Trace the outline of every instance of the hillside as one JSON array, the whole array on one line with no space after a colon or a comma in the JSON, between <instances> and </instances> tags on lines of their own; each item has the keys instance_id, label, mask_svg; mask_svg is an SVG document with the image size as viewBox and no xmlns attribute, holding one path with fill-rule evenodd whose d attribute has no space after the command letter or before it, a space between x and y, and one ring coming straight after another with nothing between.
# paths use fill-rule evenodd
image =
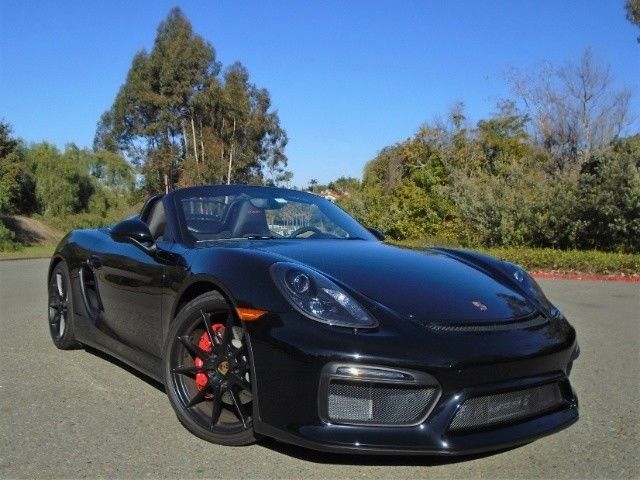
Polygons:
<instances>
[{"instance_id":1,"label":"hillside","mask_svg":"<svg viewBox=\"0 0 640 480\"><path fill-rule=\"evenodd\" d=\"M17 242L24 245L47 245L57 243L63 237L64 233L33 218L17 215L0 215L0 220L11 230L15 233Z\"/></svg>"}]
</instances>

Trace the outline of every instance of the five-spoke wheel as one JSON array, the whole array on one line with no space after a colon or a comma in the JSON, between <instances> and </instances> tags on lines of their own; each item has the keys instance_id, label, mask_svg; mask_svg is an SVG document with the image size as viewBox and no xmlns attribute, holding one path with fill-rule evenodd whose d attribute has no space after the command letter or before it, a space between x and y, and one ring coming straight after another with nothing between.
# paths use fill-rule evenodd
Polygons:
<instances>
[{"instance_id":1,"label":"five-spoke wheel","mask_svg":"<svg viewBox=\"0 0 640 480\"><path fill-rule=\"evenodd\" d=\"M218 292L210 292L196 298L184 307L173 322L165 350L164 366L165 383L170 401L180 421L193 433L206 440L226 445L244 445L254 441L252 422L252 396L250 358L245 331L241 323L237 322L232 309Z\"/></svg>"}]
</instances>

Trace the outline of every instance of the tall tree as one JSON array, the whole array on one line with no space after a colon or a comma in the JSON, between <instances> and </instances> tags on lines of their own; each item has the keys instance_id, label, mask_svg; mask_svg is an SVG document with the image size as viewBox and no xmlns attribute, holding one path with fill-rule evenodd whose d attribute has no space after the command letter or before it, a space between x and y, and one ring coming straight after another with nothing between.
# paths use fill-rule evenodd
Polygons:
<instances>
[{"instance_id":1,"label":"tall tree","mask_svg":"<svg viewBox=\"0 0 640 480\"><path fill-rule=\"evenodd\" d=\"M562 67L556 69L547 63L534 74L513 71L510 80L513 91L522 101L532 120L534 138L551 154L560 170L583 163L593 152L603 148L620 135L629 122L629 103L632 93L626 89L616 89L608 67L597 64L590 49L587 49L577 64L569 63Z\"/></svg>"},{"instance_id":2,"label":"tall tree","mask_svg":"<svg viewBox=\"0 0 640 480\"><path fill-rule=\"evenodd\" d=\"M177 183L185 185L206 182L263 181L266 171L283 171L287 161L284 151L287 139L276 112L272 112L269 93L250 84L248 71L238 62L221 73L221 66L215 59L215 51L211 45L193 31L189 21L178 8L174 8L160 25L153 49L150 53L141 50L134 58L125 83L121 88L111 109L103 115L97 129L95 148L123 150L132 161L142 167L147 190L158 191Z\"/></svg>"}]
</instances>

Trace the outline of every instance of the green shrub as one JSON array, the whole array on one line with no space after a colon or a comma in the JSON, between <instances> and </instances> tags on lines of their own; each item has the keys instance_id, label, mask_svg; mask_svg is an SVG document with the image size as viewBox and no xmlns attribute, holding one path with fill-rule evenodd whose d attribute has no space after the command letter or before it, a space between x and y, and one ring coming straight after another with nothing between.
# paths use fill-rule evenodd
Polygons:
<instances>
[{"instance_id":1,"label":"green shrub","mask_svg":"<svg viewBox=\"0 0 640 480\"><path fill-rule=\"evenodd\" d=\"M592 250L562 250L546 248L502 247L496 248L479 248L478 250L506 261L517 264L529 271L553 271L566 273L575 272L590 274L615 274L640 275L640 254L617 253ZM422 242L412 240L392 243L412 249L422 249L430 245L455 247L455 245L438 242Z\"/></svg>"},{"instance_id":2,"label":"green shrub","mask_svg":"<svg viewBox=\"0 0 640 480\"><path fill-rule=\"evenodd\" d=\"M0 221L0 251L13 251L18 250L22 247L15 241L15 236L13 232L8 228Z\"/></svg>"},{"instance_id":3,"label":"green shrub","mask_svg":"<svg viewBox=\"0 0 640 480\"><path fill-rule=\"evenodd\" d=\"M493 248L491 249L483 249L484 252L510 262L518 264L530 271L542 270L564 272L576 272L596 274L640 274L640 254L634 254L607 252L592 250L566 250L523 248Z\"/></svg>"}]
</instances>

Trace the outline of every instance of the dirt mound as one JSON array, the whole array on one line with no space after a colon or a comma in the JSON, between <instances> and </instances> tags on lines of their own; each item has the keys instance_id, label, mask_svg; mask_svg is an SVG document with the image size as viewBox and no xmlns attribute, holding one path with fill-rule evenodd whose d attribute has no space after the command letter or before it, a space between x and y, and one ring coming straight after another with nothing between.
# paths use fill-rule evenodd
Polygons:
<instances>
[{"instance_id":1,"label":"dirt mound","mask_svg":"<svg viewBox=\"0 0 640 480\"><path fill-rule=\"evenodd\" d=\"M0 218L5 225L15 233L17 242L28 245L41 244L49 244L58 242L63 237L64 233L37 220L24 216L0 215Z\"/></svg>"}]
</instances>

